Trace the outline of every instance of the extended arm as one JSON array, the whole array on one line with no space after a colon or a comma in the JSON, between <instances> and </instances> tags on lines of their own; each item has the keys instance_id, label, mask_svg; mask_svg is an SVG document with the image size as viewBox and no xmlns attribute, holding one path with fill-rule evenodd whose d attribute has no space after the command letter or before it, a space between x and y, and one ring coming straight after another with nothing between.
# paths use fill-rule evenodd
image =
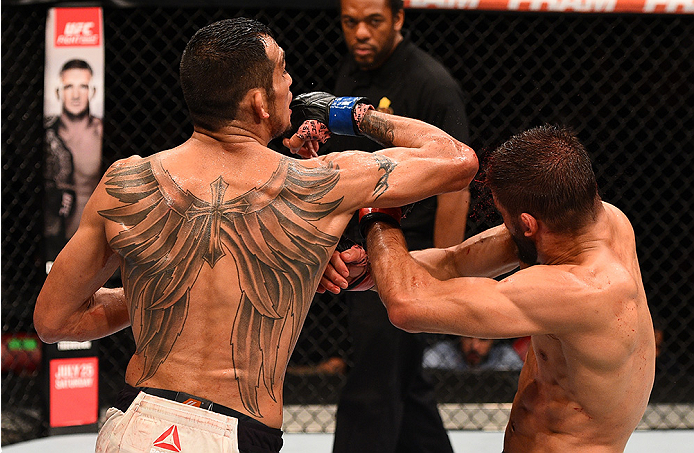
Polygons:
<instances>
[{"instance_id":1,"label":"extended arm","mask_svg":"<svg viewBox=\"0 0 694 453\"><path fill-rule=\"evenodd\" d=\"M370 153L350 151L329 154L318 158L340 167L341 183L344 190L353 196L344 203L351 208L369 206L374 208L401 206L432 196L447 192L459 191L466 188L478 170L477 158L473 150L436 127L417 120L370 110L364 116L359 126L363 134L385 145L385 149Z\"/></svg>"},{"instance_id":2,"label":"extended arm","mask_svg":"<svg viewBox=\"0 0 694 453\"><path fill-rule=\"evenodd\" d=\"M38 334L42 340L48 343L65 340L85 341L100 338L120 330L130 325L129 313L123 289L107 289L101 287L115 271L119 264L118 258L109 247L105 234L103 220L97 213L95 208L96 200L105 194L101 183L85 208L80 227L56 259L37 299L34 314L34 324Z\"/></svg>"},{"instance_id":3,"label":"extended arm","mask_svg":"<svg viewBox=\"0 0 694 453\"><path fill-rule=\"evenodd\" d=\"M409 254L401 229L389 223L375 222L367 227L367 243L371 265L371 272L381 299L394 326L407 331L443 333L488 338L508 338L547 333L564 334L577 329L588 329L595 323L593 314L604 309L600 297L596 297L600 290L589 287L582 281L558 266L532 266L500 281L489 278L471 277L452 278L442 281L435 278Z\"/></svg>"}]
</instances>

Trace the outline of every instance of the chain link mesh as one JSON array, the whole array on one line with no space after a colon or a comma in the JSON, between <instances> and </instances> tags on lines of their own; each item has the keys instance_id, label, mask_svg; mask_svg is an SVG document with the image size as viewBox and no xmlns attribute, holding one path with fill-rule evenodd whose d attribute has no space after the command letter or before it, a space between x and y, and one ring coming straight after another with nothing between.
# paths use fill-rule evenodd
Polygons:
<instances>
[{"instance_id":1,"label":"chain link mesh","mask_svg":"<svg viewBox=\"0 0 694 453\"><path fill-rule=\"evenodd\" d=\"M591 154L603 198L621 208L633 222L645 286L653 314L665 332L662 358L649 408L639 428L694 428L694 346L691 332L694 262L692 199L694 139L694 17L682 15L559 14L408 10L405 21L414 41L445 64L467 93L472 145L481 156L515 132L546 122L572 125ZM332 89L336 66L345 49L335 9L271 9L105 8L104 13L106 52L106 91L103 152L106 165L133 154L146 155L180 144L192 132L178 82L178 63L187 39L199 28L214 20L241 15L254 17L271 26L287 53L287 66L294 79L293 93ZM2 6L2 334L32 332L32 309L45 275L42 253L41 174L44 43L46 6ZM286 382L286 428L290 431L331 431L334 425L333 411L350 362L350 342L344 310L337 298L317 296L294 354ZM503 429L517 381L517 372L464 373L432 371L446 427L457 429ZM46 434L42 372L4 367L2 375L2 445ZM100 341L100 406L109 406L122 384L126 362L135 347L129 330ZM500 221L487 195L475 182L468 230L471 235ZM430 343L442 339L431 335Z\"/></svg>"}]
</instances>

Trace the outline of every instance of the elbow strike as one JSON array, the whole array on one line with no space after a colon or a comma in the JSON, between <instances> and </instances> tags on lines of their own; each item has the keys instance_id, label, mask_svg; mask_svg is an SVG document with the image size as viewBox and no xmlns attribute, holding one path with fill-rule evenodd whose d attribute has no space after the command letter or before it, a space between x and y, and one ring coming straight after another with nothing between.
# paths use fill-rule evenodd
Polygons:
<instances>
[{"instance_id":1,"label":"elbow strike","mask_svg":"<svg viewBox=\"0 0 694 453\"><path fill-rule=\"evenodd\" d=\"M479 163L478 158L474 150L465 144L449 136L443 137L436 137L428 144L436 153L442 156L446 156L446 162L450 170L450 175L452 175L451 186L448 187L448 191L456 192L467 188L479 169Z\"/></svg>"},{"instance_id":2,"label":"elbow strike","mask_svg":"<svg viewBox=\"0 0 694 453\"><path fill-rule=\"evenodd\" d=\"M459 153L459 157L455 159L460 168L455 170L459 171L461 187L456 190L462 190L469 186L479 169L479 161L477 156L473 149L461 142L457 142Z\"/></svg>"}]
</instances>

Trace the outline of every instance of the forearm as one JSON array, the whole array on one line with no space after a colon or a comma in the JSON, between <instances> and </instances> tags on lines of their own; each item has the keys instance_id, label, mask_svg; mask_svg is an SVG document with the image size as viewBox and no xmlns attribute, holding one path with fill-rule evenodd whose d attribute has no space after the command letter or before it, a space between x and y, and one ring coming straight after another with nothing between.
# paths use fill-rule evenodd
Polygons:
<instances>
[{"instance_id":1,"label":"forearm","mask_svg":"<svg viewBox=\"0 0 694 453\"><path fill-rule=\"evenodd\" d=\"M359 97L336 97L326 92L311 92L296 96L290 104L293 126L297 131L297 140L316 139L322 142L331 134L344 135L364 135L388 147L420 148L433 140L449 141L465 146L441 129L421 121L376 111L366 103L368 99ZM290 149L294 150L300 142L290 139Z\"/></svg>"},{"instance_id":2,"label":"forearm","mask_svg":"<svg viewBox=\"0 0 694 453\"><path fill-rule=\"evenodd\" d=\"M425 146L429 146L434 142L438 142L446 148L451 147L466 147L462 143L455 139L445 132L434 126L419 120L388 114L374 110L368 110L358 124L360 132L371 139L387 147L421 148Z\"/></svg>"},{"instance_id":3,"label":"forearm","mask_svg":"<svg viewBox=\"0 0 694 453\"><path fill-rule=\"evenodd\" d=\"M52 313L36 311L34 318L37 331L44 342L51 343L68 340L77 341L83 341L92 340L104 337L121 330L130 325L130 320L127 302L122 288L111 289L107 288L101 288L75 310L68 314L61 315L58 311ZM36 301L38 306L41 301Z\"/></svg>"},{"instance_id":4,"label":"forearm","mask_svg":"<svg viewBox=\"0 0 694 453\"><path fill-rule=\"evenodd\" d=\"M412 257L435 278L442 280L460 277L483 277L494 278L511 271L519 266L516 247L508 231L503 224L473 236L455 247L423 250L411 252Z\"/></svg>"}]
</instances>

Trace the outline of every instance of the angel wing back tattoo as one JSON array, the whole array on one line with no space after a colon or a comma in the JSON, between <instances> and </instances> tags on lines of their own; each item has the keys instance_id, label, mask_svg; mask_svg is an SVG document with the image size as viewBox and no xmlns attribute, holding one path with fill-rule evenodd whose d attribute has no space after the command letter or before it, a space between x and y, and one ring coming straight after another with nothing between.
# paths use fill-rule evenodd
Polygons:
<instances>
[{"instance_id":1,"label":"angel wing back tattoo","mask_svg":"<svg viewBox=\"0 0 694 453\"><path fill-rule=\"evenodd\" d=\"M230 347L235 370L243 367L245 374L235 376L244 407L251 413L262 418L257 401L260 384L276 402L275 385L281 382L285 367L296 341L323 266L329 258L329 251L339 239L320 230L313 223L334 211L342 201L322 202L322 198L335 187L339 179L338 168L332 166L310 169L297 165L287 158L282 158L275 172L263 186L226 201L224 196L229 184L221 176L210 184L211 201L205 201L179 187L155 157L138 163L113 168L107 175L106 191L125 205L99 212L104 218L127 226L109 244L123 256L123 281L130 308L131 322L140 326L136 352L145 358L144 372L138 384L153 376L168 356L182 331L189 311L189 293L205 263L213 268L227 252L233 257L238 273L242 295L235 318L231 322Z\"/></svg>"}]
</instances>

